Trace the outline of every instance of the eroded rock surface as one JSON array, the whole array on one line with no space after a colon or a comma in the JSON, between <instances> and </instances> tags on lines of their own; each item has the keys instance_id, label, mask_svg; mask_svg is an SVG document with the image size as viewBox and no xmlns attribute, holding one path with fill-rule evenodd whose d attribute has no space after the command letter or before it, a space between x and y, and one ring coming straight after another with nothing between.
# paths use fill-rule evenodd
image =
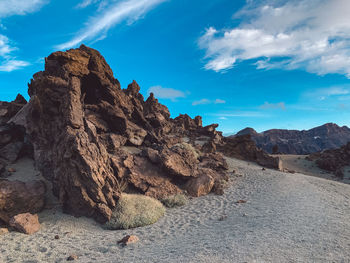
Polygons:
<instances>
[{"instance_id":1,"label":"eroded rock surface","mask_svg":"<svg viewBox=\"0 0 350 263\"><path fill-rule=\"evenodd\" d=\"M341 178L345 177L344 176L344 167L350 165L350 143L349 143L345 145L344 146L337 149L328 150L310 155L308 158L317 162L315 163L322 169L332 172L337 176Z\"/></svg>"},{"instance_id":2,"label":"eroded rock surface","mask_svg":"<svg viewBox=\"0 0 350 263\"><path fill-rule=\"evenodd\" d=\"M200 146L192 147L198 137L205 136L214 146L222 141L222 134L216 131L217 125L202 127L202 120L199 116L194 119L185 114L171 120L168 108L160 103L152 93L145 101L141 94L139 86L134 80L126 89L122 89L109 66L99 52L83 45L78 49L73 49L66 52L55 52L46 59L45 70L34 75L29 87L30 102L23 111L26 120L25 126L34 147L34 155L37 166L46 178L53 182L54 192L63 204L65 211L77 216L90 216L103 223L110 219L112 210L115 206L121 191L135 191L157 198L161 198L188 190L188 181L205 176L212 178L208 187L207 180L197 179L196 186L202 182L206 184L205 190L200 194L207 194L216 183L227 179L226 172L227 166L223 157L212 149L207 149L204 154ZM210 159L209 152L216 155L216 159ZM189 138L188 145L183 142L183 137ZM22 119L20 115L16 119Z\"/></svg>"},{"instance_id":3,"label":"eroded rock surface","mask_svg":"<svg viewBox=\"0 0 350 263\"><path fill-rule=\"evenodd\" d=\"M250 135L243 135L241 136L229 137L225 139L224 143L220 146L219 145L219 150L227 156L244 160L247 160L255 162L265 167L274 169L283 170L282 163L279 157L274 157L269 155L261 149L257 147L254 141L252 140Z\"/></svg>"},{"instance_id":4,"label":"eroded rock surface","mask_svg":"<svg viewBox=\"0 0 350 263\"><path fill-rule=\"evenodd\" d=\"M34 234L40 230L40 225L38 217L38 215L33 215L30 213L22 213L24 214L19 214L11 218L9 224L13 227L18 231L25 234L30 235Z\"/></svg>"},{"instance_id":5,"label":"eroded rock surface","mask_svg":"<svg viewBox=\"0 0 350 263\"><path fill-rule=\"evenodd\" d=\"M46 189L45 185L42 181L38 181L28 182L27 183L16 181L0 180L0 218L3 222L8 223L12 217L18 214L30 212L31 213L37 213L41 211L44 207L45 203L45 195Z\"/></svg>"}]
</instances>

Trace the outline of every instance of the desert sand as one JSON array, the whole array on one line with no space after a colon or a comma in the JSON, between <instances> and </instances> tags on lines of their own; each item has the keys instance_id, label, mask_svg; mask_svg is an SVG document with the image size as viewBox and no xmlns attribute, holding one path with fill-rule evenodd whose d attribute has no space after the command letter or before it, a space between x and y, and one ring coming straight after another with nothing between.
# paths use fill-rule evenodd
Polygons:
<instances>
[{"instance_id":1,"label":"desert sand","mask_svg":"<svg viewBox=\"0 0 350 263\"><path fill-rule=\"evenodd\" d=\"M262 168L254 164L234 159L227 159L230 166L230 171L235 170L235 174L231 173L230 185L223 196L210 195L193 199L184 207L167 210L166 215L153 225L137 229L116 231L106 230L91 219L73 217L62 213L57 201L50 197L48 209L38 215L43 228L36 234L29 236L14 232L0 236L0 262L66 262L67 257L73 253L79 256L78 262L290 262L349 262L350 254L350 185L308 175L284 173ZM40 178L31 161L25 158L15 165L16 172L11 179ZM137 235L141 240L137 243L124 247L118 246L117 241L128 234ZM246 203L236 203L244 199ZM54 239L57 234L60 239Z\"/></svg>"}]
</instances>

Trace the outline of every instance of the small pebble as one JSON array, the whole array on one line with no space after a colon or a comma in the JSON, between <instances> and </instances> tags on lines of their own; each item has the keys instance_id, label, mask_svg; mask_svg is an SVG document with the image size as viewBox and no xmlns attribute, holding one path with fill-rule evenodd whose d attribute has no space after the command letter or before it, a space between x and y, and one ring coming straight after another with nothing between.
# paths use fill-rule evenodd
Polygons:
<instances>
[{"instance_id":1,"label":"small pebble","mask_svg":"<svg viewBox=\"0 0 350 263\"><path fill-rule=\"evenodd\" d=\"M74 254L70 255L67 259L67 261L74 261L78 259L78 256Z\"/></svg>"}]
</instances>

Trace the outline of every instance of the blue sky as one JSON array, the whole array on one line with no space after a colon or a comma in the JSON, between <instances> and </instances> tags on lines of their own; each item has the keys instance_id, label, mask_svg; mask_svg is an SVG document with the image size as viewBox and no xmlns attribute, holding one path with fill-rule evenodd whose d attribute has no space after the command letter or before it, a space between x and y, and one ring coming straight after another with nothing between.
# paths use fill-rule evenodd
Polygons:
<instances>
[{"instance_id":1,"label":"blue sky","mask_svg":"<svg viewBox=\"0 0 350 263\"><path fill-rule=\"evenodd\" d=\"M142 93L146 96L151 90L169 108L173 117L185 112L191 116L202 115L205 124L218 123L224 133L233 133L248 126L260 131L273 128L308 129L329 122L350 126L350 15L350 1L346 0L246 0L190 0L0 0L0 100L13 100L18 92L27 97L27 84L34 73L44 69L44 57L55 51L78 47L82 43L99 50L106 59L124 88L135 79L140 84Z\"/></svg>"}]
</instances>

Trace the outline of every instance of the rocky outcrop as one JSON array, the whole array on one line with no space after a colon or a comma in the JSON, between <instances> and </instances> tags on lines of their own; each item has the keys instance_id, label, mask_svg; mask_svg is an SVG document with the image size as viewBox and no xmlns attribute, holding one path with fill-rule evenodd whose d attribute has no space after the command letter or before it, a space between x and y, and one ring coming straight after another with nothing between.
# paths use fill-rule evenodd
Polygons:
<instances>
[{"instance_id":1,"label":"rocky outcrop","mask_svg":"<svg viewBox=\"0 0 350 263\"><path fill-rule=\"evenodd\" d=\"M339 127L338 125L331 123L326 124L309 130L301 130L303 131L293 130L273 129L258 133L253 128L247 128L237 133L235 136L245 135L249 134L259 148L261 148L269 153L295 154L299 154L303 155L322 151L328 149L335 149L347 144L350 140L350 130L347 126Z\"/></svg>"},{"instance_id":2,"label":"rocky outcrop","mask_svg":"<svg viewBox=\"0 0 350 263\"><path fill-rule=\"evenodd\" d=\"M218 150L222 152L224 155L239 159L252 161L257 163L265 167L274 169L283 170L281 158L271 156L256 146L255 142L252 140L250 135L240 135L242 136L229 137L224 139L224 143L218 147Z\"/></svg>"},{"instance_id":3,"label":"rocky outcrop","mask_svg":"<svg viewBox=\"0 0 350 263\"><path fill-rule=\"evenodd\" d=\"M17 95L16 99L11 102L0 102L0 177L4 172L4 167L10 163L14 162L22 156L31 154L31 146L27 139L24 126L18 125L11 122L11 120L23 107L27 102L21 95Z\"/></svg>"},{"instance_id":4,"label":"rocky outcrop","mask_svg":"<svg viewBox=\"0 0 350 263\"><path fill-rule=\"evenodd\" d=\"M33 213L37 213L41 211L44 207L45 203L45 195L46 189L45 184L41 181L35 181L26 183L17 181L0 180L0 218L3 222L8 223L12 217L19 214L28 212Z\"/></svg>"},{"instance_id":5,"label":"rocky outcrop","mask_svg":"<svg viewBox=\"0 0 350 263\"><path fill-rule=\"evenodd\" d=\"M217 125L202 127L202 120L199 116L192 120L187 114L171 120L169 110L156 99L152 93L145 101L141 94L139 85L134 81L126 89L122 89L118 80L114 78L113 73L103 57L97 51L83 45L78 49L73 49L66 52L55 52L46 58L45 71L35 74L29 86L30 101L22 111L15 116L17 120L25 119L25 127L34 148L34 157L38 168L48 180L52 181L55 193L63 204L65 211L74 215L93 217L102 223L110 219L112 210L116 205L122 190L130 190L158 198L179 193L188 189L188 182L205 175L212 177L213 185L227 179L226 174L227 165L221 155L211 151L217 158L209 161L209 153L203 153L193 145L197 137L204 136L217 145L222 139L222 134L216 131ZM183 145L183 137L189 138L189 145ZM208 193L211 187L207 187L203 193ZM197 185L201 182L206 180L198 180Z\"/></svg>"},{"instance_id":6,"label":"rocky outcrop","mask_svg":"<svg viewBox=\"0 0 350 263\"><path fill-rule=\"evenodd\" d=\"M311 160L315 161L318 167L325 170L332 172L337 176L342 179L344 175L344 167L350 165L350 142L342 147L337 149L327 150L322 152L311 154L313 155L308 156L308 159Z\"/></svg>"}]
</instances>

